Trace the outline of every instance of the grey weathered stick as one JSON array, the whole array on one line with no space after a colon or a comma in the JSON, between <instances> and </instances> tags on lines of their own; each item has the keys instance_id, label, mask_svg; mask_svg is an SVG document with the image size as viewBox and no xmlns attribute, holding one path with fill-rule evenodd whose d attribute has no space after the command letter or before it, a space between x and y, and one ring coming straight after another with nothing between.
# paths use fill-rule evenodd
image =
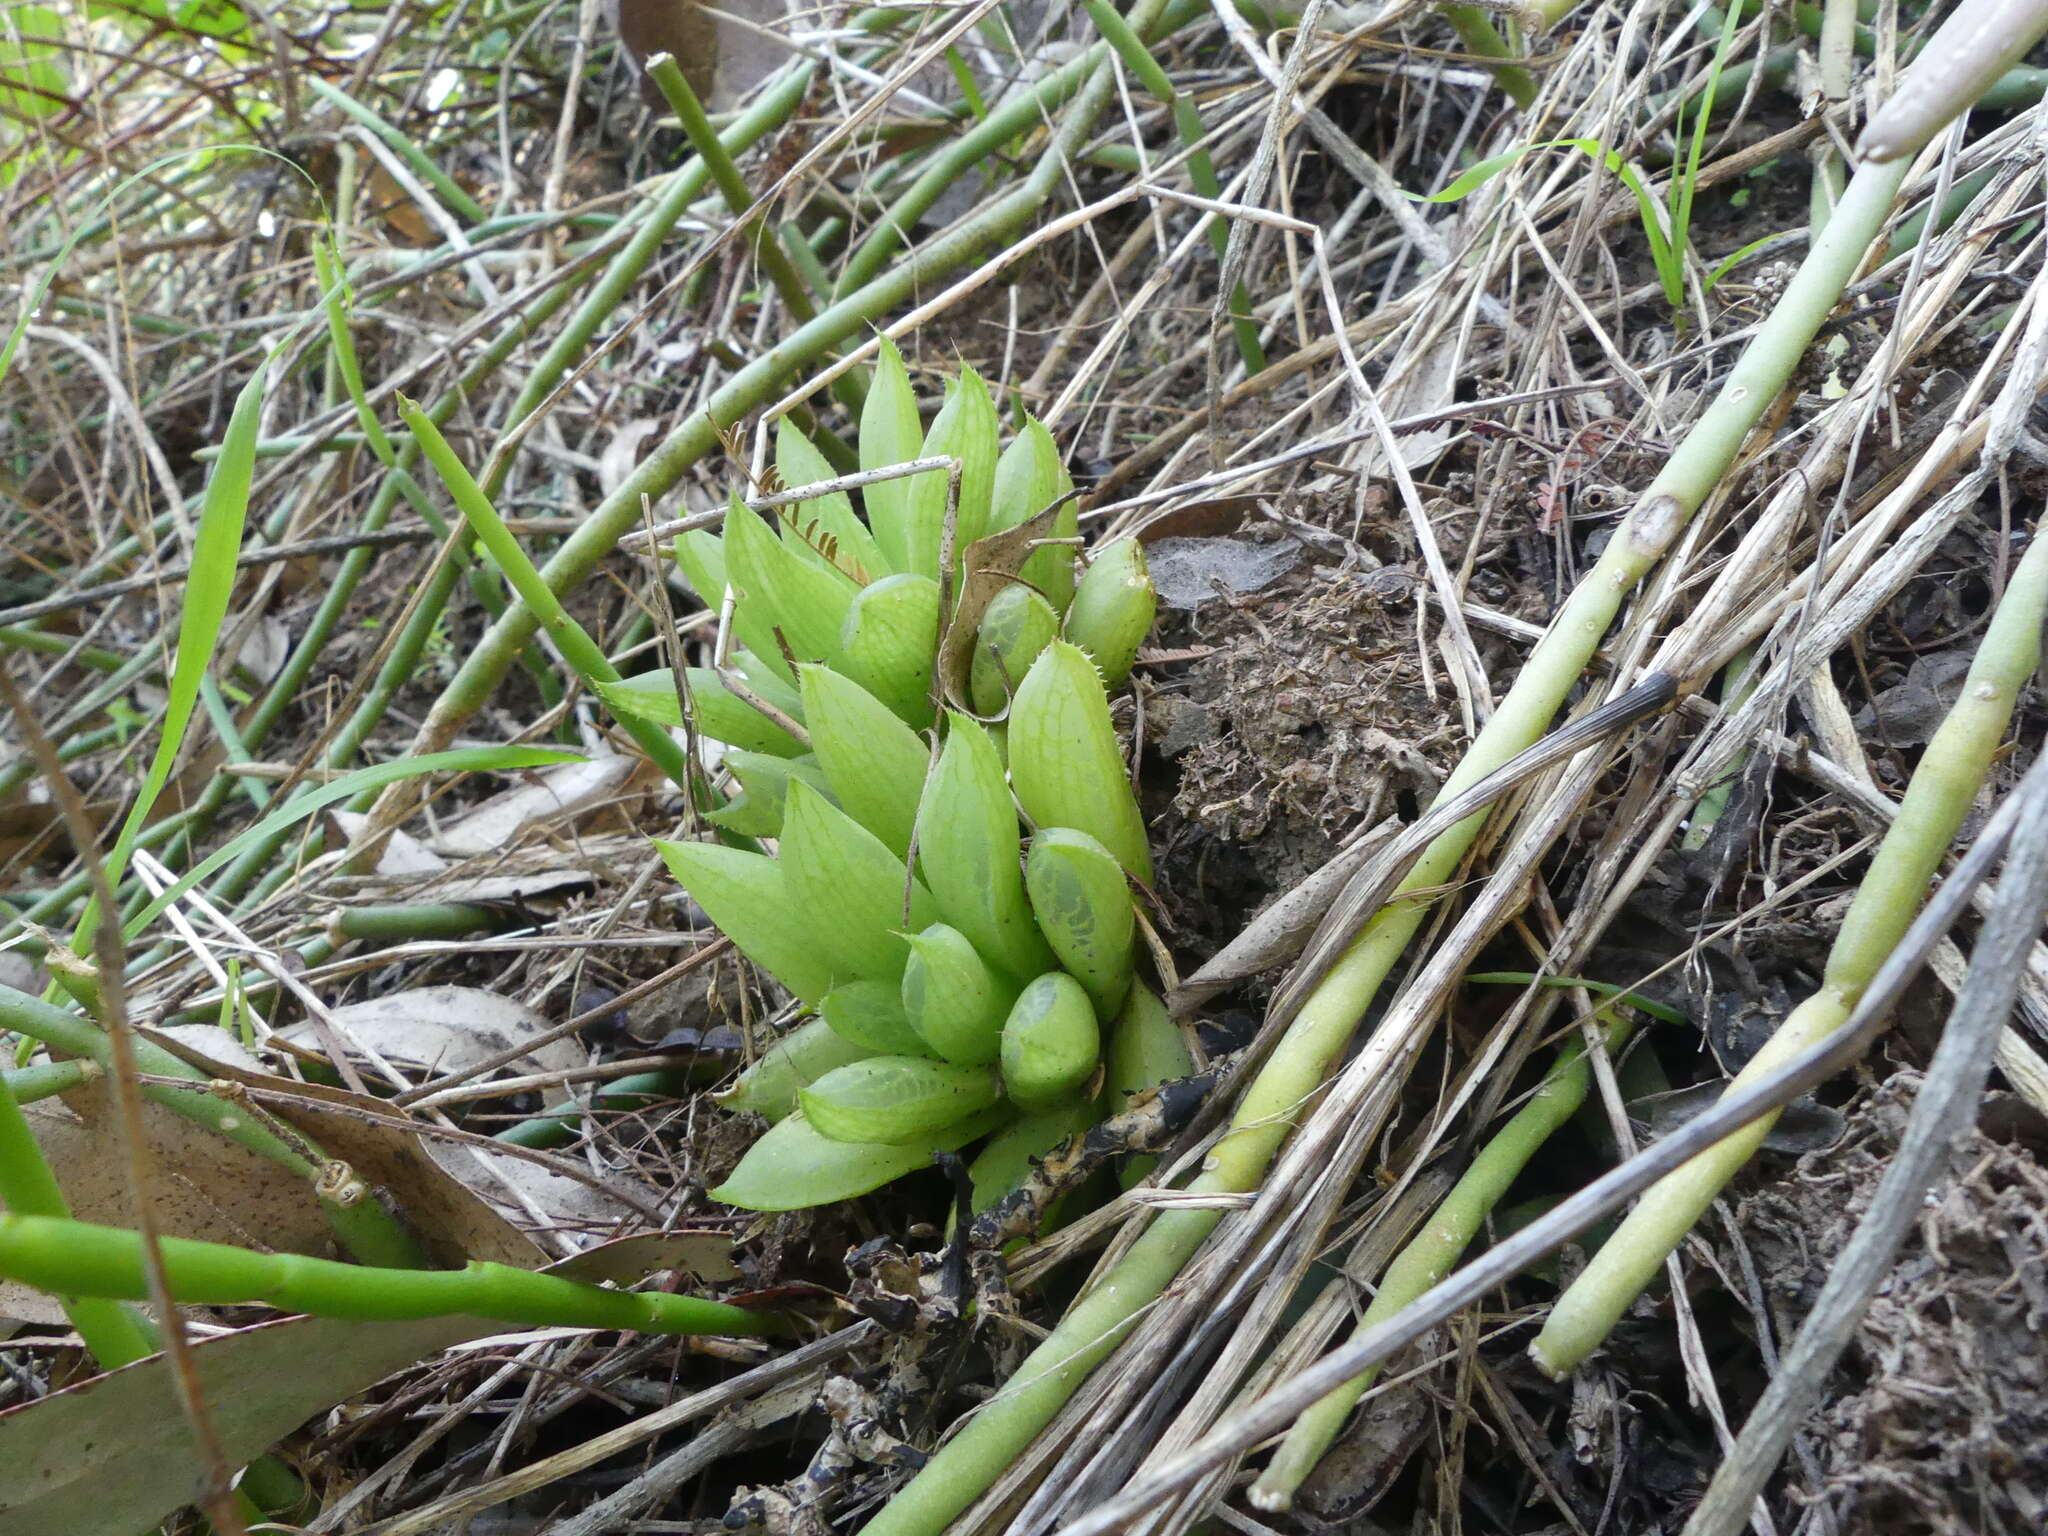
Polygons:
<instances>
[{"instance_id":1,"label":"grey weathered stick","mask_svg":"<svg viewBox=\"0 0 2048 1536\"><path fill-rule=\"evenodd\" d=\"M1545 1257L1715 1141L1792 1101L1854 1060L1881 1031L1890 1009L1942 934L1961 916L1975 887L1987 878L2013 834L2022 803L2009 795L1877 974L1845 1027L1789 1061L1780 1076L1727 1096L1704 1114L1622 1164L1442 1282L1392 1319L1320 1360L1229 1419L1152 1475L1133 1483L1122 1494L1062 1528L1061 1536L1101 1536L1261 1442L1284 1431L1303 1410L1350 1378L1381 1362Z\"/></svg>"},{"instance_id":2,"label":"grey weathered stick","mask_svg":"<svg viewBox=\"0 0 2048 1536\"><path fill-rule=\"evenodd\" d=\"M1956 1138L1969 1124L1983 1092L1994 1051L2048 913L2048 758L2040 758L2008 802L2021 804L2006 870L1898 1149L1850 1243L1831 1264L1829 1277L1798 1337L1684 1529L1684 1536L1731 1536L1740 1531L1793 1432L1821 1398L1836 1360L1854 1336L1872 1294L1890 1270L1901 1242L1914 1227Z\"/></svg>"}]
</instances>

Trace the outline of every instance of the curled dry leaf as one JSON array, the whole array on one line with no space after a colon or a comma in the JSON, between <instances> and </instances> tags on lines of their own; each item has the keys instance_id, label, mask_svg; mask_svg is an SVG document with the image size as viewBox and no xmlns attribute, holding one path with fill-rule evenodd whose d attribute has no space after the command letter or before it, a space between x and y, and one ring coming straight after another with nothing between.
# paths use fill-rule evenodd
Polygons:
<instances>
[{"instance_id":1,"label":"curled dry leaf","mask_svg":"<svg viewBox=\"0 0 2048 1536\"><path fill-rule=\"evenodd\" d=\"M453 1264L469 1257L531 1268L541 1255L537 1246L476 1195L465 1182L474 1175L468 1166L458 1178L446 1171L424 1150L422 1130L386 1102L341 1089L222 1067L220 1078L245 1086L253 1103L314 1142L328 1156L345 1162L388 1201L437 1262ZM115 1225L127 1224L123 1218L110 1218Z\"/></svg>"}]
</instances>

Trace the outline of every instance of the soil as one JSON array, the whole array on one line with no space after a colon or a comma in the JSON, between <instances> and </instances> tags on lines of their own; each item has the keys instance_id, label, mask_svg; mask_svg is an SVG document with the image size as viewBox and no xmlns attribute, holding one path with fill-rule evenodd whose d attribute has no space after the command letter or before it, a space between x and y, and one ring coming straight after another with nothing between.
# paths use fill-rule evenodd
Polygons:
<instances>
[{"instance_id":1,"label":"soil","mask_svg":"<svg viewBox=\"0 0 2048 1536\"><path fill-rule=\"evenodd\" d=\"M1876 1295L1828 1394L1828 1405L1807 1432L1808 1463L1825 1469L1819 1483L1800 1489L1801 1500L1826 1511L1843 1533L1923 1531L2037 1532L2048 1527L2048 1356L2041 1341L2048 1322L2048 1172L2041 1161L2048 1125L2010 1098L1993 1098L1982 1120L2003 1135L1974 1128L1955 1148L1943 1184L1929 1197L1917 1230ZM1738 1221L1764 1286L1772 1332L1789 1338L1866 1209L1909 1115L1918 1075L1901 1071L1856 1106L1840 1144L1801 1159L1789 1179L1744 1201Z\"/></svg>"}]
</instances>

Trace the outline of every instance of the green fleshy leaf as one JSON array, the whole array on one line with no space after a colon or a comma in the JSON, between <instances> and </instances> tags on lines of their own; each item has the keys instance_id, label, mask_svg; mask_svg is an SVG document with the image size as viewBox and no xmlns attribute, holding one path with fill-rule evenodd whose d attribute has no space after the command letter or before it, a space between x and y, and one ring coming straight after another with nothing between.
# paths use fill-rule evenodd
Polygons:
<instances>
[{"instance_id":1,"label":"green fleshy leaf","mask_svg":"<svg viewBox=\"0 0 2048 1536\"><path fill-rule=\"evenodd\" d=\"M934 723L933 678L938 641L939 591L935 579L902 573L869 585L856 596L842 625L839 670L854 680L914 729L924 730Z\"/></svg>"},{"instance_id":2,"label":"green fleshy leaf","mask_svg":"<svg viewBox=\"0 0 2048 1536\"><path fill-rule=\"evenodd\" d=\"M945 746L921 802L918 827L919 864L945 922L963 933L983 956L1017 984L1053 966L1053 956L1033 921L1022 878L1018 815L991 734L968 716L950 715Z\"/></svg>"},{"instance_id":3,"label":"green fleshy leaf","mask_svg":"<svg viewBox=\"0 0 2048 1536\"><path fill-rule=\"evenodd\" d=\"M771 1121L778 1121L796 1111L798 1090L839 1067L877 1053L837 1033L821 1018L812 1018L773 1042L727 1091L714 1096L717 1102L729 1111L758 1113Z\"/></svg>"},{"instance_id":4,"label":"green fleshy leaf","mask_svg":"<svg viewBox=\"0 0 2048 1536\"><path fill-rule=\"evenodd\" d=\"M735 502L727 514L724 547L729 578L756 620L765 619L781 642L770 655L779 656L785 646L800 661L831 660L837 656L842 622L858 588L852 579L837 569L809 560L786 545L759 515ZM750 648L761 649L750 636Z\"/></svg>"},{"instance_id":5,"label":"green fleshy leaf","mask_svg":"<svg viewBox=\"0 0 2048 1536\"><path fill-rule=\"evenodd\" d=\"M907 1021L899 988L882 981L863 980L846 983L827 995L820 1006L820 1016L836 1034L877 1054L904 1056L933 1054Z\"/></svg>"},{"instance_id":6,"label":"green fleshy leaf","mask_svg":"<svg viewBox=\"0 0 2048 1536\"><path fill-rule=\"evenodd\" d=\"M783 539L793 550L821 565L829 565L861 584L885 573L888 568L870 530L859 520L845 491L833 491L824 496L777 509ZM786 417L777 425L776 470L785 488L796 491L806 485L837 478L837 472L811 442Z\"/></svg>"},{"instance_id":7,"label":"green fleshy leaf","mask_svg":"<svg viewBox=\"0 0 2048 1536\"><path fill-rule=\"evenodd\" d=\"M773 839L781 835L788 783L793 775L823 792L826 788L825 776L816 758L809 755L791 758L735 749L724 756L723 763L740 780L741 792L720 809L707 814L704 819L711 824L744 837Z\"/></svg>"},{"instance_id":8,"label":"green fleshy leaf","mask_svg":"<svg viewBox=\"0 0 2048 1536\"><path fill-rule=\"evenodd\" d=\"M727 1181L709 1192L711 1198L728 1205L764 1212L795 1210L831 1203L864 1194L905 1175L930 1167L935 1152L956 1150L986 1134L1003 1120L1002 1111L990 1109L928 1136L897 1145L838 1142L823 1136L799 1114L784 1118L752 1146Z\"/></svg>"},{"instance_id":9,"label":"green fleshy leaf","mask_svg":"<svg viewBox=\"0 0 2048 1536\"><path fill-rule=\"evenodd\" d=\"M908 852L930 760L926 743L883 703L851 679L821 666L802 667L800 684L806 724L818 760L838 805L900 857Z\"/></svg>"},{"instance_id":10,"label":"green fleshy leaf","mask_svg":"<svg viewBox=\"0 0 2048 1536\"><path fill-rule=\"evenodd\" d=\"M1016 694L1008 720L1010 775L1020 804L1038 827L1071 827L1093 836L1144 884L1151 881L1151 865L1143 821L1131 788L1101 679L1089 657L1064 640L1048 647L1036 660Z\"/></svg>"},{"instance_id":11,"label":"green fleshy leaf","mask_svg":"<svg viewBox=\"0 0 2048 1536\"><path fill-rule=\"evenodd\" d=\"M928 1049L951 1062L982 1066L998 1059L1002 1028L1019 989L995 973L966 937L950 925L935 924L908 939L912 950L901 985L901 1005L909 1027Z\"/></svg>"},{"instance_id":12,"label":"green fleshy leaf","mask_svg":"<svg viewBox=\"0 0 2048 1536\"><path fill-rule=\"evenodd\" d=\"M707 843L680 843L657 839L653 842L678 882L736 947L802 1001L815 1004L831 989L835 977L831 962L810 939L782 865L764 855ZM792 798L807 792L822 805L823 798L797 783Z\"/></svg>"},{"instance_id":13,"label":"green fleshy leaf","mask_svg":"<svg viewBox=\"0 0 2048 1536\"><path fill-rule=\"evenodd\" d=\"M962 461L953 550L957 559L988 530L999 421L985 384L972 369L966 369L952 387L921 448L922 457L947 456ZM951 477L936 472L912 477L908 517L912 569L936 578Z\"/></svg>"},{"instance_id":14,"label":"green fleshy leaf","mask_svg":"<svg viewBox=\"0 0 2048 1536\"><path fill-rule=\"evenodd\" d=\"M876 1056L837 1069L798 1094L804 1117L819 1133L837 1141L896 1145L928 1138L968 1116L992 1107L1000 1096L1000 1085L993 1070L949 1063L924 1056Z\"/></svg>"},{"instance_id":15,"label":"green fleshy leaf","mask_svg":"<svg viewBox=\"0 0 2048 1536\"><path fill-rule=\"evenodd\" d=\"M1003 1029L1000 1058L1003 1080L1010 1100L1029 1113L1044 1113L1071 1102L1095 1071L1100 1055L1100 1033L1095 1011L1085 989L1071 975L1056 971L1039 976L1023 990L1012 1009Z\"/></svg>"},{"instance_id":16,"label":"green fleshy leaf","mask_svg":"<svg viewBox=\"0 0 2048 1536\"><path fill-rule=\"evenodd\" d=\"M904 862L872 834L801 781L791 781L779 852L792 906L784 921L791 941L818 956L842 979L863 978L898 982L909 954L903 930L918 931L937 919L937 909L923 883L907 876Z\"/></svg>"},{"instance_id":17,"label":"green fleshy leaf","mask_svg":"<svg viewBox=\"0 0 2048 1536\"><path fill-rule=\"evenodd\" d=\"M913 461L921 456L924 432L916 401L901 355L893 343L884 337L860 422L859 461L865 472ZM928 571L918 563L912 529L912 488L917 480L935 478L927 475L876 482L862 491L873 535L890 571L936 577L936 555Z\"/></svg>"},{"instance_id":18,"label":"green fleshy leaf","mask_svg":"<svg viewBox=\"0 0 2048 1536\"><path fill-rule=\"evenodd\" d=\"M1042 828L1033 840L1026 864L1026 886L1039 927L1065 969L1086 987L1101 1019L1110 1019L1121 1006L1132 982L1135 908L1122 866L1095 838L1068 828Z\"/></svg>"}]
</instances>

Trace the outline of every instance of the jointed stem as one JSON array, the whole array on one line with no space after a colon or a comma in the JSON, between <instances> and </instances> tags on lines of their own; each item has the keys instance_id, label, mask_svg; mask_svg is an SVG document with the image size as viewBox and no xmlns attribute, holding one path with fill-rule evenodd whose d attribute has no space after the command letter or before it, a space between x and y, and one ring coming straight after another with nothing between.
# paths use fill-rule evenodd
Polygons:
<instances>
[{"instance_id":1,"label":"jointed stem","mask_svg":"<svg viewBox=\"0 0 2048 1536\"><path fill-rule=\"evenodd\" d=\"M255 1252L223 1244L166 1238L161 1245L172 1294L178 1302L208 1305L259 1303L326 1316L386 1321L465 1313L530 1326L569 1326L669 1334L766 1335L786 1331L780 1315L659 1292L623 1292L494 1263L474 1262L455 1272L369 1268L290 1254ZM41 1288L81 1295L138 1299L144 1292L139 1238L125 1229L41 1217L0 1215L0 1273Z\"/></svg>"}]
</instances>

